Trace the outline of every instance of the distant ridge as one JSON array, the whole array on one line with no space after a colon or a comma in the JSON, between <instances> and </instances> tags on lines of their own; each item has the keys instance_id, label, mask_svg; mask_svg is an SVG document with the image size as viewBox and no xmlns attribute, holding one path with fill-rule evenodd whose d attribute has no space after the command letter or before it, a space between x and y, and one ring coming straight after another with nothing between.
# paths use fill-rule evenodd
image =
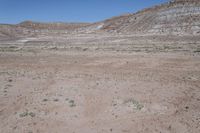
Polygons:
<instances>
[{"instance_id":1,"label":"distant ridge","mask_svg":"<svg viewBox=\"0 0 200 133\"><path fill-rule=\"evenodd\" d=\"M27 28L37 29L39 29L37 30L42 29L57 30L74 30L74 29L89 25L89 23L63 23L59 22L53 23L44 23L29 21L23 21L25 22L21 22L21 23L17 25L19 26Z\"/></svg>"}]
</instances>

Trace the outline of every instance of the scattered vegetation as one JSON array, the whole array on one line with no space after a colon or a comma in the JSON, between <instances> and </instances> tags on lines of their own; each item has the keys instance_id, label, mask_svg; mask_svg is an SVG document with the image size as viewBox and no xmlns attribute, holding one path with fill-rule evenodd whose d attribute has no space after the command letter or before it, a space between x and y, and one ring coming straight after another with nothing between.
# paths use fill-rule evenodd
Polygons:
<instances>
[{"instance_id":1,"label":"scattered vegetation","mask_svg":"<svg viewBox=\"0 0 200 133\"><path fill-rule=\"evenodd\" d=\"M58 102L60 100L58 99L54 99L54 102Z\"/></svg>"},{"instance_id":2,"label":"scattered vegetation","mask_svg":"<svg viewBox=\"0 0 200 133\"><path fill-rule=\"evenodd\" d=\"M70 99L68 98L64 99L67 101Z\"/></svg>"},{"instance_id":3,"label":"scattered vegetation","mask_svg":"<svg viewBox=\"0 0 200 133\"><path fill-rule=\"evenodd\" d=\"M164 46L165 51L166 49L170 49L170 46Z\"/></svg>"},{"instance_id":4,"label":"scattered vegetation","mask_svg":"<svg viewBox=\"0 0 200 133\"><path fill-rule=\"evenodd\" d=\"M29 116L34 117L35 117L35 113L31 112L30 111Z\"/></svg>"},{"instance_id":5,"label":"scattered vegetation","mask_svg":"<svg viewBox=\"0 0 200 133\"><path fill-rule=\"evenodd\" d=\"M35 113L26 111L27 112L24 112L18 115L21 117L25 117L28 116L35 117Z\"/></svg>"},{"instance_id":6,"label":"scattered vegetation","mask_svg":"<svg viewBox=\"0 0 200 133\"><path fill-rule=\"evenodd\" d=\"M75 107L76 105L74 100L71 100L69 101L70 107Z\"/></svg>"},{"instance_id":7,"label":"scattered vegetation","mask_svg":"<svg viewBox=\"0 0 200 133\"><path fill-rule=\"evenodd\" d=\"M43 102L47 102L49 100L47 99L43 99Z\"/></svg>"},{"instance_id":8,"label":"scattered vegetation","mask_svg":"<svg viewBox=\"0 0 200 133\"><path fill-rule=\"evenodd\" d=\"M134 108L132 109L140 110L145 106L143 105L139 102L133 98L132 98L130 99L129 99L125 101L124 100L124 104L128 104L132 107Z\"/></svg>"},{"instance_id":9,"label":"scattered vegetation","mask_svg":"<svg viewBox=\"0 0 200 133\"><path fill-rule=\"evenodd\" d=\"M26 111L27 112L24 112L18 115L21 117L25 117L29 115L30 114Z\"/></svg>"},{"instance_id":10,"label":"scattered vegetation","mask_svg":"<svg viewBox=\"0 0 200 133\"><path fill-rule=\"evenodd\" d=\"M197 49L193 52L196 53L200 53L200 49Z\"/></svg>"},{"instance_id":11,"label":"scattered vegetation","mask_svg":"<svg viewBox=\"0 0 200 133\"><path fill-rule=\"evenodd\" d=\"M3 52L13 52L18 50L18 47L14 46L10 46L6 47L0 47L0 51Z\"/></svg>"}]
</instances>

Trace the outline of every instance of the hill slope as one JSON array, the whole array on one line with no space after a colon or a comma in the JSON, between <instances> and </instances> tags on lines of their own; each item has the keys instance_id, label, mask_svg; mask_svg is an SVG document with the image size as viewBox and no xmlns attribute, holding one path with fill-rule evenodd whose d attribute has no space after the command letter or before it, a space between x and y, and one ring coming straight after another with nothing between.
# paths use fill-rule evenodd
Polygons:
<instances>
[{"instance_id":1,"label":"hill slope","mask_svg":"<svg viewBox=\"0 0 200 133\"><path fill-rule=\"evenodd\" d=\"M122 33L131 33L138 34L136 33L149 34L199 34L200 32L200 1L198 0L175 0L177 1L172 1L161 5L146 9L133 14L124 15L106 20L96 24L97 27L101 27L101 30L109 32Z\"/></svg>"}]
</instances>

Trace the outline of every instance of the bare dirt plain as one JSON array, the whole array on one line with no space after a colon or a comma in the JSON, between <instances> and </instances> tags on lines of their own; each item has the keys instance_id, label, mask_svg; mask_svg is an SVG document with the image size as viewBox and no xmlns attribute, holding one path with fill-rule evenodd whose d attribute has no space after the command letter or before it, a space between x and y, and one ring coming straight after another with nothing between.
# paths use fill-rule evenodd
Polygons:
<instances>
[{"instance_id":1,"label":"bare dirt plain","mask_svg":"<svg viewBox=\"0 0 200 133\"><path fill-rule=\"evenodd\" d=\"M200 133L200 57L198 54L176 53L166 53L162 52L158 53L132 52L134 53L112 52L82 52L67 52L54 50L52 51L46 51L36 53L28 52L0 52L0 133L7 133L77 133L109 133L111 132L118 133Z\"/></svg>"}]
</instances>

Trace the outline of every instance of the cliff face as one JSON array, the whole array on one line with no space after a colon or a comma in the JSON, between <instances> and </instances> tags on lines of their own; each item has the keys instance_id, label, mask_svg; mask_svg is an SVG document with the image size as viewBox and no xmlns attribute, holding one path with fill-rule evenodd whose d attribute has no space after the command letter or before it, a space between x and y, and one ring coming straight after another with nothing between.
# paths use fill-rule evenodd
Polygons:
<instances>
[{"instance_id":1,"label":"cliff face","mask_svg":"<svg viewBox=\"0 0 200 133\"><path fill-rule=\"evenodd\" d=\"M191 1L189 2L181 0L179 0L175 2L172 2L167 5L162 9L161 9L154 15L152 15L156 18L153 21L152 26L148 31L152 33L156 33L179 34L199 34L200 32L200 1L194 2L196 1Z\"/></svg>"}]
</instances>

